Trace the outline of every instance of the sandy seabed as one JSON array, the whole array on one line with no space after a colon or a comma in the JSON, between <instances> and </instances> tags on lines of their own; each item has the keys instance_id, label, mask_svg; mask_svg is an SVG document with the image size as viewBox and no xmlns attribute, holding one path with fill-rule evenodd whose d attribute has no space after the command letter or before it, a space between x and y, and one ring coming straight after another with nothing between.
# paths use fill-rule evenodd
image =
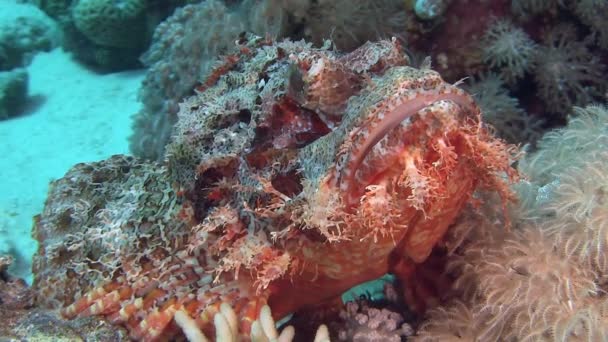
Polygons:
<instances>
[{"instance_id":1,"label":"sandy seabed","mask_svg":"<svg viewBox=\"0 0 608 342\"><path fill-rule=\"evenodd\" d=\"M11 272L31 282L31 258L37 247L31 236L32 217L42 211L50 181L62 177L70 167L77 163L102 160L112 155L129 153L127 140L131 130L132 115L140 109L141 105L136 98L145 71L141 70L100 75L76 63L69 54L59 48L50 52L38 54L29 66L29 104L21 115L10 120L0 121L0 208L0 253L9 253L15 256L16 261Z\"/></svg>"}]
</instances>

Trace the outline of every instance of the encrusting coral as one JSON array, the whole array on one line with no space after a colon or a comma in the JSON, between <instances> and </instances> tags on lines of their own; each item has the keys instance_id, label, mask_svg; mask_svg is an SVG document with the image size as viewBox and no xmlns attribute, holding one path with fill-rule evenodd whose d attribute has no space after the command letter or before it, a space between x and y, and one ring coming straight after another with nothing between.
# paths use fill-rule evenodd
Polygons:
<instances>
[{"instance_id":1,"label":"encrusting coral","mask_svg":"<svg viewBox=\"0 0 608 342\"><path fill-rule=\"evenodd\" d=\"M197 94L181 103L175 134L167 149L166 166L142 163L126 156L91 165L79 165L63 179L54 183L45 211L37 221L35 232L41 246L35 260L35 286L38 304L61 308L65 318L101 315L113 323L125 326L134 339L149 340L168 339L183 333L174 317L183 324L189 317L207 336L213 336L213 321L224 302L234 308L241 333L248 335L261 307L267 304L278 319L292 312L329 306L348 288L391 272L404 283L404 296L413 309L421 311L432 301L433 282L442 282L423 272L426 260L477 189L498 193L504 206L512 197L506 177L518 177L511 167L513 149L490 135L480 121L480 111L470 95L456 86L445 82L434 70L412 68L396 40L366 44L347 55L293 41L276 42L247 35L239 41L239 57L219 66L201 86ZM336 104L333 94L346 104Z\"/></svg>"}]
</instances>

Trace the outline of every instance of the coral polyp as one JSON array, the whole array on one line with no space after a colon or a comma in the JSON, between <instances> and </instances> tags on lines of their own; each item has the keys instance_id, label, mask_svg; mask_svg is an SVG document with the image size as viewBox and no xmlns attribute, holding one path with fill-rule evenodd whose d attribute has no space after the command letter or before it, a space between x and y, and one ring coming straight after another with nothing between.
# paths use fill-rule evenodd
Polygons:
<instances>
[{"instance_id":1,"label":"coral polyp","mask_svg":"<svg viewBox=\"0 0 608 342\"><path fill-rule=\"evenodd\" d=\"M522 78L526 72L530 69L537 49L537 44L530 38L526 32L509 21L500 19L496 21L487 29L482 38L481 42L483 59L491 68L496 68L508 82L512 82Z\"/></svg>"},{"instance_id":2,"label":"coral polyp","mask_svg":"<svg viewBox=\"0 0 608 342\"><path fill-rule=\"evenodd\" d=\"M539 95L544 101L549 112L559 113L569 109L573 106L585 104L603 96L603 92L606 88L604 72L605 68L598 58L592 54L588 46L588 41L578 41L575 28L568 26L559 26L548 32L545 36L544 43L540 48L534 59L534 77L539 89Z\"/></svg>"}]
</instances>

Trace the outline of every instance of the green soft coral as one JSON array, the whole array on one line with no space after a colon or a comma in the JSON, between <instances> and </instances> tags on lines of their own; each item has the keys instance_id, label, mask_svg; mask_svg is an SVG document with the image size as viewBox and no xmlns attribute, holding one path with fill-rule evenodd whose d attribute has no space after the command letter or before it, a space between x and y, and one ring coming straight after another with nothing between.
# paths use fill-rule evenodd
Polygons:
<instances>
[{"instance_id":1,"label":"green soft coral","mask_svg":"<svg viewBox=\"0 0 608 342\"><path fill-rule=\"evenodd\" d=\"M122 48L135 47L146 41L145 23L146 11L146 0L81 0L76 3L72 10L72 15L74 23L78 30L93 42L101 46Z\"/></svg>"},{"instance_id":2,"label":"green soft coral","mask_svg":"<svg viewBox=\"0 0 608 342\"><path fill-rule=\"evenodd\" d=\"M605 23L605 14L608 10L608 0L581 0L576 2L574 9L575 14L579 17L582 22L587 25L596 36L599 44L604 49L608 49L608 27Z\"/></svg>"}]
</instances>

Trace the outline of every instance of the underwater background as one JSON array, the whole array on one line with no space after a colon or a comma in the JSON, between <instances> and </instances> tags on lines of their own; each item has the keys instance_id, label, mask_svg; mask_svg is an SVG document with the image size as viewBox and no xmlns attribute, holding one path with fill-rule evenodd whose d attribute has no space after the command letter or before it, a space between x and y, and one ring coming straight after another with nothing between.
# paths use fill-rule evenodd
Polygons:
<instances>
[{"instance_id":1,"label":"underwater background","mask_svg":"<svg viewBox=\"0 0 608 342\"><path fill-rule=\"evenodd\" d=\"M0 0L0 195L0 319L7 322L0 335L14 340L186 340L323 341L504 341L608 341L608 33L608 0L587 0Z\"/></svg>"}]
</instances>

